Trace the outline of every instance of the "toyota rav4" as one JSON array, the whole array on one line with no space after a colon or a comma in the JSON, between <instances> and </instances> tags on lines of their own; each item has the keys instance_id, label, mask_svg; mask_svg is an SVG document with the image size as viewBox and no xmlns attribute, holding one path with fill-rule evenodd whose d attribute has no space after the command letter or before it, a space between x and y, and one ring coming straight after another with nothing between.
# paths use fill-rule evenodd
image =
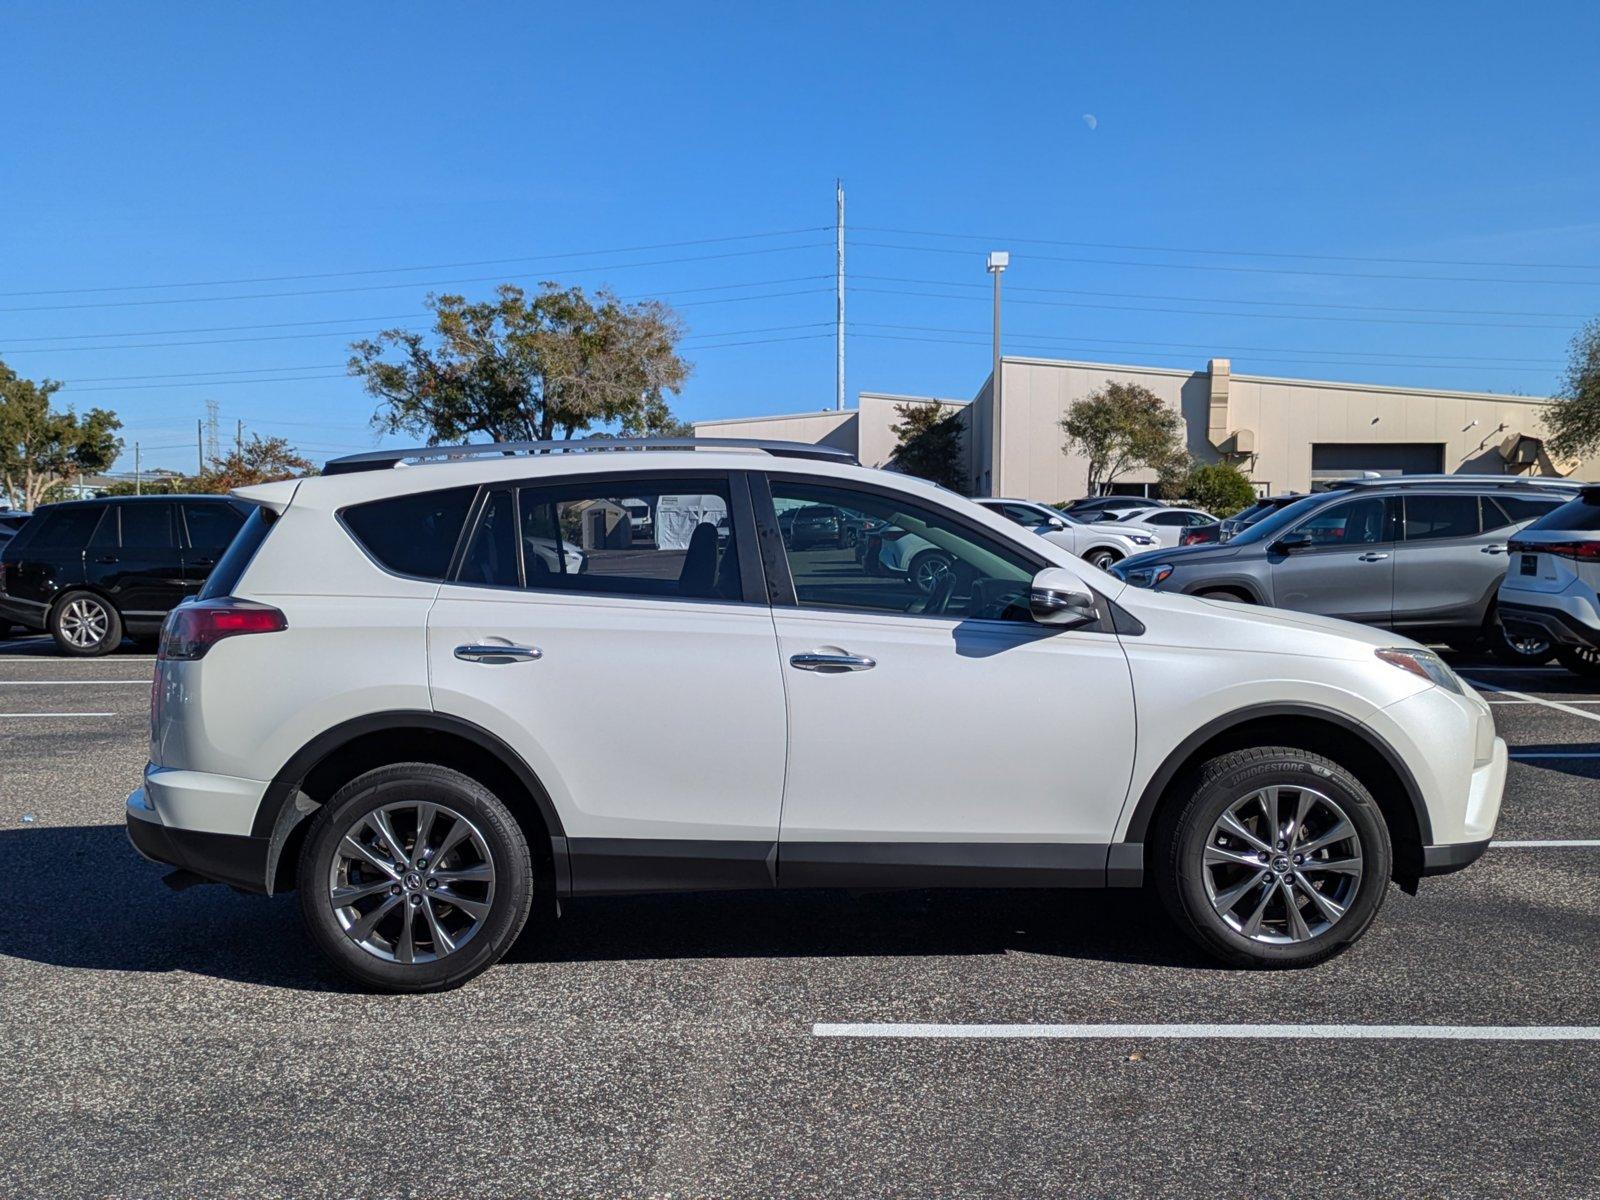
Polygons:
<instances>
[{"instance_id":1,"label":"toyota rav4","mask_svg":"<svg viewBox=\"0 0 1600 1200\"><path fill-rule=\"evenodd\" d=\"M127 803L127 831L140 852L183 873L269 894L295 889L310 938L344 971L369 987L415 992L458 985L502 957L535 909L552 914L569 898L678 890L843 887L1157 887L1176 922L1213 957L1238 966L1307 966L1339 952L1371 925L1389 888L1471 864L1487 847L1499 810L1507 757L1486 704L1435 655L1402 637L1336 620L1134 588L952 492L812 446L705 441L446 447L335 459L321 477L240 489L257 507L197 598L175 609L163 627L153 690L150 765ZM933 580L870 572L837 541L786 541L777 514L809 505L845 511L938 548L949 565ZM657 517L641 530L629 515L642 501Z\"/></svg>"}]
</instances>

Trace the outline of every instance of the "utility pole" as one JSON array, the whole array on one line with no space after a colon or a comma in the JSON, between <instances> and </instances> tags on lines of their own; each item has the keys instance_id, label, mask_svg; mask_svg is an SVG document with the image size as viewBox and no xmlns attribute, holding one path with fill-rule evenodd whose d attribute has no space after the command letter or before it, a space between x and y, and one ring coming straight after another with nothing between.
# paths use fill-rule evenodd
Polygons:
<instances>
[{"instance_id":1,"label":"utility pole","mask_svg":"<svg viewBox=\"0 0 1600 1200\"><path fill-rule=\"evenodd\" d=\"M142 480L140 447L140 443L135 441L135 495L142 495Z\"/></svg>"},{"instance_id":2,"label":"utility pole","mask_svg":"<svg viewBox=\"0 0 1600 1200\"><path fill-rule=\"evenodd\" d=\"M1001 325L1001 277L1009 264L1009 252L989 252L986 268L993 278L993 331L991 397L991 462L989 495L994 496L1002 495L1001 467L1003 458L1002 358Z\"/></svg>"},{"instance_id":3,"label":"utility pole","mask_svg":"<svg viewBox=\"0 0 1600 1200\"><path fill-rule=\"evenodd\" d=\"M236 454L242 455L242 445L243 429L242 418L236 422Z\"/></svg>"},{"instance_id":4,"label":"utility pole","mask_svg":"<svg viewBox=\"0 0 1600 1200\"><path fill-rule=\"evenodd\" d=\"M845 196L841 177L836 179L836 410L843 410L845 405Z\"/></svg>"},{"instance_id":5,"label":"utility pole","mask_svg":"<svg viewBox=\"0 0 1600 1200\"><path fill-rule=\"evenodd\" d=\"M205 470L205 459L203 439L203 420L197 418L197 473L203 474Z\"/></svg>"}]
</instances>

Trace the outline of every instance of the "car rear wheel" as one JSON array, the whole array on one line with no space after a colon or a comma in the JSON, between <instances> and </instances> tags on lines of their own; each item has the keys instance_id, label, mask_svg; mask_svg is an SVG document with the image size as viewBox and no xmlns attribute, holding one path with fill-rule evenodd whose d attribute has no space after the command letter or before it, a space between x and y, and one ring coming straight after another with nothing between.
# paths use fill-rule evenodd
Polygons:
<instances>
[{"instance_id":1,"label":"car rear wheel","mask_svg":"<svg viewBox=\"0 0 1600 1200\"><path fill-rule=\"evenodd\" d=\"M1600 677L1600 649L1561 644L1555 647L1555 656L1562 666L1576 674L1588 677Z\"/></svg>"},{"instance_id":2,"label":"car rear wheel","mask_svg":"<svg viewBox=\"0 0 1600 1200\"><path fill-rule=\"evenodd\" d=\"M48 622L48 630L62 653L73 657L93 657L110 653L122 642L123 624L115 606L103 597L89 591L72 591L63 596L52 609Z\"/></svg>"},{"instance_id":3,"label":"car rear wheel","mask_svg":"<svg viewBox=\"0 0 1600 1200\"><path fill-rule=\"evenodd\" d=\"M311 938L342 972L367 987L394 992L427 992L457 987L495 963L517 938L529 914L533 889L532 860L527 842L510 811L490 790L468 776L433 764L405 763L374 769L343 786L315 817L301 853L297 879L302 915Z\"/></svg>"},{"instance_id":4,"label":"car rear wheel","mask_svg":"<svg viewBox=\"0 0 1600 1200\"><path fill-rule=\"evenodd\" d=\"M1157 828L1155 882L1167 909L1186 934L1210 955L1237 967L1284 968L1314 965L1339 953L1363 934L1380 909L1391 872L1392 848L1384 817L1369 792L1351 773L1325 757L1293 747L1257 747L1213 758L1189 779L1181 798L1167 809Z\"/></svg>"},{"instance_id":5,"label":"car rear wheel","mask_svg":"<svg viewBox=\"0 0 1600 1200\"><path fill-rule=\"evenodd\" d=\"M1124 556L1111 549L1102 548L1091 551L1086 557L1086 561L1092 565L1102 570L1107 570Z\"/></svg>"},{"instance_id":6,"label":"car rear wheel","mask_svg":"<svg viewBox=\"0 0 1600 1200\"><path fill-rule=\"evenodd\" d=\"M1505 630L1496 616L1492 615L1483 632L1491 654L1502 663L1520 666L1537 666L1549 661L1555 654L1555 647L1548 639L1536 636L1524 636L1512 634Z\"/></svg>"}]
</instances>

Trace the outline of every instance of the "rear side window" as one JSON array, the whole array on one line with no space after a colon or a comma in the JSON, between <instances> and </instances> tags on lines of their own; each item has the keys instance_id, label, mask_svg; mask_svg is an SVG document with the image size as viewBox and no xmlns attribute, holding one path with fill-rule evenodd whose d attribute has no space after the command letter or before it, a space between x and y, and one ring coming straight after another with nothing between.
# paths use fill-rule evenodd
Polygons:
<instances>
[{"instance_id":1,"label":"rear side window","mask_svg":"<svg viewBox=\"0 0 1600 1200\"><path fill-rule=\"evenodd\" d=\"M106 510L104 504L47 511L34 518L19 536L18 545L32 551L79 551L85 548Z\"/></svg>"},{"instance_id":2,"label":"rear side window","mask_svg":"<svg viewBox=\"0 0 1600 1200\"><path fill-rule=\"evenodd\" d=\"M239 532L228 545L227 549L207 578L199 594L201 600L221 598L232 594L250 561L266 538L278 515L264 507L258 507L245 521Z\"/></svg>"},{"instance_id":3,"label":"rear side window","mask_svg":"<svg viewBox=\"0 0 1600 1200\"><path fill-rule=\"evenodd\" d=\"M1477 495L1453 495L1406 495L1404 499L1405 541L1433 540L1477 535L1480 531Z\"/></svg>"},{"instance_id":4,"label":"rear side window","mask_svg":"<svg viewBox=\"0 0 1600 1200\"><path fill-rule=\"evenodd\" d=\"M1586 488L1580 497L1558 507L1528 528L1534 530L1580 531L1585 532L1600 530L1600 488Z\"/></svg>"},{"instance_id":5,"label":"rear side window","mask_svg":"<svg viewBox=\"0 0 1600 1200\"><path fill-rule=\"evenodd\" d=\"M444 580L477 488L465 487L407 495L356 505L342 511L342 519L361 547L384 568L399 574L433 580Z\"/></svg>"},{"instance_id":6,"label":"rear side window","mask_svg":"<svg viewBox=\"0 0 1600 1200\"><path fill-rule=\"evenodd\" d=\"M177 544L174 526L174 505L164 502L146 504L133 503L121 505L121 547L126 550L165 550L175 548Z\"/></svg>"},{"instance_id":7,"label":"rear side window","mask_svg":"<svg viewBox=\"0 0 1600 1200\"><path fill-rule=\"evenodd\" d=\"M228 546L243 524L244 515L231 505L224 503L184 504L183 508L190 548L213 555L219 554Z\"/></svg>"}]
</instances>

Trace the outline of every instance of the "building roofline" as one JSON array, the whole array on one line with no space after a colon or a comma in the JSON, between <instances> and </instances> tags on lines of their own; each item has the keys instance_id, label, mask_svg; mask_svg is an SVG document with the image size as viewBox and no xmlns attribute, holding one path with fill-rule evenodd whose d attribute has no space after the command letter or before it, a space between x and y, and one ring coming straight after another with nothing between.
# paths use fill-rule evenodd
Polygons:
<instances>
[{"instance_id":1,"label":"building roofline","mask_svg":"<svg viewBox=\"0 0 1600 1200\"><path fill-rule=\"evenodd\" d=\"M1375 383L1365 383L1245 374L1230 371L1230 379L1235 382L1297 386L1336 390L1386 393L1545 406L1552 402L1549 397L1543 397L1437 388L1423 388ZM1143 365L1096 362L1007 355L1001 361L1030 365L1058 366L1099 370L1113 370L1182 378L1204 376L1210 373L1204 368L1190 370Z\"/></svg>"},{"instance_id":2,"label":"building roofline","mask_svg":"<svg viewBox=\"0 0 1600 1200\"><path fill-rule=\"evenodd\" d=\"M963 407L969 405L971 401L943 397L867 391L858 392L858 402L863 399L883 400L906 403L935 403L948 406Z\"/></svg>"},{"instance_id":3,"label":"building roofline","mask_svg":"<svg viewBox=\"0 0 1600 1200\"><path fill-rule=\"evenodd\" d=\"M795 419L813 419L818 417L839 416L844 417L855 416L859 413L857 408L838 409L832 408L799 412L724 418L708 418L691 422L692 426L736 424Z\"/></svg>"}]
</instances>

